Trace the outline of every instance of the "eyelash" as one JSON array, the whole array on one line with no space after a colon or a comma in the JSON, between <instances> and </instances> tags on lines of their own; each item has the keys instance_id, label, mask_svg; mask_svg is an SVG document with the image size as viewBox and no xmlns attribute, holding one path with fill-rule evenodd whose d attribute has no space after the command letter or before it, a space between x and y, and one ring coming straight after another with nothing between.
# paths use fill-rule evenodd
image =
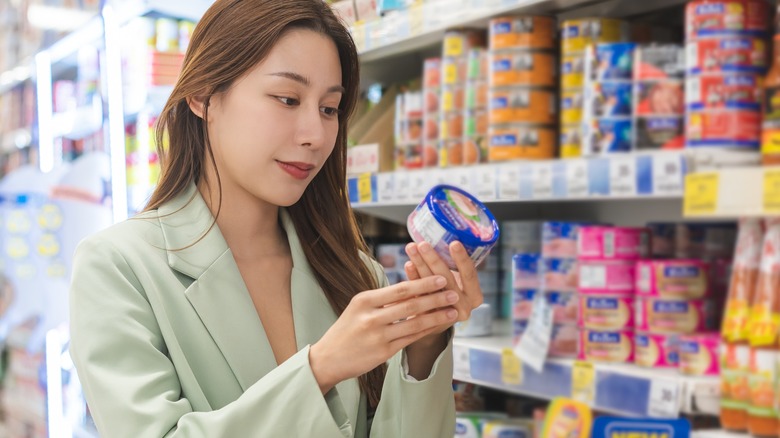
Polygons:
<instances>
[{"instance_id":1,"label":"eyelash","mask_svg":"<svg viewBox=\"0 0 780 438\"><path fill-rule=\"evenodd\" d=\"M321 107L321 111L328 117L336 117L340 115L342 111L338 108L332 107ZM287 106L296 106L300 104L298 100L293 98L281 96L273 96L282 103Z\"/></svg>"}]
</instances>

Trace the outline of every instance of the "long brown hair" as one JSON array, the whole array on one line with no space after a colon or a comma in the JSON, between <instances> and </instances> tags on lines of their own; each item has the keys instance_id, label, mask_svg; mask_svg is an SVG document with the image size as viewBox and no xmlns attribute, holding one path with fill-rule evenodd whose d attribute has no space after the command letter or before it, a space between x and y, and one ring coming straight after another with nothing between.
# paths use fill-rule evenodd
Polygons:
<instances>
[{"instance_id":1,"label":"long brown hair","mask_svg":"<svg viewBox=\"0 0 780 438\"><path fill-rule=\"evenodd\" d=\"M229 88L231 84L265 58L277 41L291 28L311 29L332 39L338 50L342 72L342 84L346 90L341 101L338 134L333 152L297 203L288 209L308 261L333 310L340 316L356 293L378 287L374 271L360 260L360 252L367 252L346 192L346 162L347 122L358 100L359 64L356 48L348 31L323 0L217 0L207 11L194 30L179 79L158 120L156 136L162 167L161 178L145 210L153 210L182 193L190 183L205 178L204 167L207 156L215 170L216 165L207 130L208 106L210 97ZM373 408L378 404L386 370L381 366L359 377L360 388ZM203 120L191 111L187 100L196 97L204 99ZM221 194L221 184L218 172L215 177ZM222 207L220 198L216 216ZM166 136L169 144L163 147Z\"/></svg>"}]
</instances>

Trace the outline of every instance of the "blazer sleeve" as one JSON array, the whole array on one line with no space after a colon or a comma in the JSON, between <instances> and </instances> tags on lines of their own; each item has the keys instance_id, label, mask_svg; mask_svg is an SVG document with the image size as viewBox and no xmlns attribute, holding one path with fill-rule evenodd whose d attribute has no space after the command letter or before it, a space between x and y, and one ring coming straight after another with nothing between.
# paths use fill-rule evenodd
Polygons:
<instances>
[{"instance_id":1,"label":"blazer sleeve","mask_svg":"<svg viewBox=\"0 0 780 438\"><path fill-rule=\"evenodd\" d=\"M307 346L246 390L238 399L216 411L194 412L191 403L183 394L177 371L168 356L164 339L143 288L125 259L112 243L104 239L91 238L80 245L75 255L70 295L71 329L71 353L89 406L101 435L114 438L129 437L181 437L197 438L253 436L326 437L340 438L352 436L352 427L336 389L323 396L310 368Z\"/></svg>"},{"instance_id":2,"label":"blazer sleeve","mask_svg":"<svg viewBox=\"0 0 780 438\"><path fill-rule=\"evenodd\" d=\"M452 384L453 370L452 335L450 330L450 339L447 346L436 360L430 374L427 379L419 381L408 375L403 365L406 361L405 349L393 356L389 362L380 400L371 425L370 438L424 437L437 438L451 438L455 432L455 404ZM380 287L386 286L388 282L380 266L375 263L375 267L378 271Z\"/></svg>"}]
</instances>

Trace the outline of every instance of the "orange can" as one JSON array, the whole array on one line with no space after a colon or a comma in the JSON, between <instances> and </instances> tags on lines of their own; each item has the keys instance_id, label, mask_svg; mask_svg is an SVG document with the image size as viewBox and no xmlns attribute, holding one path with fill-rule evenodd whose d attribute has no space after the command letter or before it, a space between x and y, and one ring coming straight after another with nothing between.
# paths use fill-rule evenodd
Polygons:
<instances>
[{"instance_id":1,"label":"orange can","mask_svg":"<svg viewBox=\"0 0 780 438\"><path fill-rule=\"evenodd\" d=\"M440 129L440 140L446 140L461 139L463 135L463 128L464 122L463 111L456 111L454 112L448 112L442 114Z\"/></svg>"},{"instance_id":2,"label":"orange can","mask_svg":"<svg viewBox=\"0 0 780 438\"><path fill-rule=\"evenodd\" d=\"M442 150L440 154L440 167L449 167L462 165L464 156L462 139L453 139L442 142Z\"/></svg>"},{"instance_id":3,"label":"orange can","mask_svg":"<svg viewBox=\"0 0 780 438\"><path fill-rule=\"evenodd\" d=\"M447 86L442 88L441 93L440 109L445 112L460 111L464 109L464 86Z\"/></svg>"},{"instance_id":4,"label":"orange can","mask_svg":"<svg viewBox=\"0 0 780 438\"><path fill-rule=\"evenodd\" d=\"M546 125L516 124L491 126L488 138L489 161L501 161L517 159L551 159L555 157L556 139L557 132L554 126Z\"/></svg>"},{"instance_id":5,"label":"orange can","mask_svg":"<svg viewBox=\"0 0 780 438\"><path fill-rule=\"evenodd\" d=\"M508 16L491 19L489 26L489 40L491 49L518 48L551 49L555 47L557 34L555 18L546 16Z\"/></svg>"},{"instance_id":6,"label":"orange can","mask_svg":"<svg viewBox=\"0 0 780 438\"><path fill-rule=\"evenodd\" d=\"M552 87L556 86L556 57L552 52L532 51L518 49L510 49L491 53L489 84L493 87L502 86L512 86L519 85Z\"/></svg>"},{"instance_id":7,"label":"orange can","mask_svg":"<svg viewBox=\"0 0 780 438\"><path fill-rule=\"evenodd\" d=\"M492 89L490 96L490 124L522 123L554 124L556 116L556 105L557 95L554 91L546 89L535 89L524 87L510 87L499 89Z\"/></svg>"},{"instance_id":8,"label":"orange can","mask_svg":"<svg viewBox=\"0 0 780 438\"><path fill-rule=\"evenodd\" d=\"M485 31L481 29L453 29L445 32L443 44L443 57L464 57L470 49L485 46Z\"/></svg>"},{"instance_id":9,"label":"orange can","mask_svg":"<svg viewBox=\"0 0 780 438\"><path fill-rule=\"evenodd\" d=\"M463 159L463 164L471 164L484 163L488 161L487 136L485 135L480 136L468 137L464 138L463 147L464 156Z\"/></svg>"}]
</instances>

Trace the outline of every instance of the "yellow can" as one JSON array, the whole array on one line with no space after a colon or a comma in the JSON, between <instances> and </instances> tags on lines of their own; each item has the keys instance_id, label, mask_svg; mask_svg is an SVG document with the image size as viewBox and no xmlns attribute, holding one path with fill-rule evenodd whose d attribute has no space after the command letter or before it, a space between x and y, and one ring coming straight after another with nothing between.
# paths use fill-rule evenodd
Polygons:
<instances>
[{"instance_id":1,"label":"yellow can","mask_svg":"<svg viewBox=\"0 0 780 438\"><path fill-rule=\"evenodd\" d=\"M580 124L575 124L571 125L563 125L560 129L560 158L577 158L582 156L581 140L582 138L582 128Z\"/></svg>"},{"instance_id":2,"label":"yellow can","mask_svg":"<svg viewBox=\"0 0 780 438\"><path fill-rule=\"evenodd\" d=\"M614 42L622 41L628 38L629 28L627 23L621 20L606 18L584 18L586 19L569 20L562 22L562 52L564 56L580 53L584 50L587 45L592 44Z\"/></svg>"},{"instance_id":3,"label":"yellow can","mask_svg":"<svg viewBox=\"0 0 780 438\"><path fill-rule=\"evenodd\" d=\"M584 84L584 74L585 60L583 54L578 54L576 55L570 55L562 57L561 68L561 88L564 90L582 88Z\"/></svg>"},{"instance_id":4,"label":"yellow can","mask_svg":"<svg viewBox=\"0 0 780 438\"><path fill-rule=\"evenodd\" d=\"M583 89L577 90L562 91L561 101L560 120L561 125L569 125L578 124L582 121L584 100L583 93Z\"/></svg>"}]
</instances>

